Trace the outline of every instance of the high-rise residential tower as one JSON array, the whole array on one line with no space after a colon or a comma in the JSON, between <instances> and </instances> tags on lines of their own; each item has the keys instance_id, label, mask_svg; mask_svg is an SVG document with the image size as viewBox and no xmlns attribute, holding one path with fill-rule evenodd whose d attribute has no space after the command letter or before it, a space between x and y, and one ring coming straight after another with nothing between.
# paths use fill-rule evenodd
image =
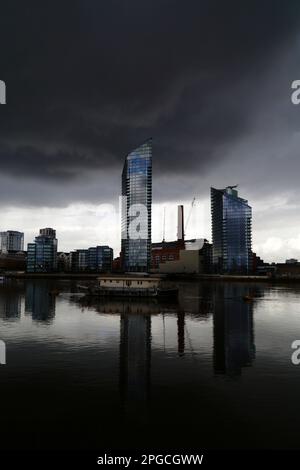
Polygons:
<instances>
[{"instance_id":1,"label":"high-rise residential tower","mask_svg":"<svg viewBox=\"0 0 300 470\"><path fill-rule=\"evenodd\" d=\"M27 249L27 272L52 272L57 270L57 246L56 231L51 228L47 228L43 229L40 229L40 233L39 236L35 237L35 243L29 243Z\"/></svg>"},{"instance_id":2,"label":"high-rise residential tower","mask_svg":"<svg viewBox=\"0 0 300 470\"><path fill-rule=\"evenodd\" d=\"M18 231L8 230L9 231L0 232L0 249L2 253L7 253L17 251L23 251L24 249L24 233Z\"/></svg>"},{"instance_id":3,"label":"high-rise residential tower","mask_svg":"<svg viewBox=\"0 0 300 470\"><path fill-rule=\"evenodd\" d=\"M213 253L213 266L214 272L223 273L249 273L252 269L252 257L251 244L252 238L251 234L252 210L247 200L238 197L238 193L234 186L230 186L224 189L219 189L211 188L211 203L212 225Z\"/></svg>"},{"instance_id":4,"label":"high-rise residential tower","mask_svg":"<svg viewBox=\"0 0 300 470\"><path fill-rule=\"evenodd\" d=\"M151 215L152 193L152 140L150 139L127 155L123 168L122 179L122 241L121 239L123 269L128 272L149 272L151 261Z\"/></svg>"}]
</instances>

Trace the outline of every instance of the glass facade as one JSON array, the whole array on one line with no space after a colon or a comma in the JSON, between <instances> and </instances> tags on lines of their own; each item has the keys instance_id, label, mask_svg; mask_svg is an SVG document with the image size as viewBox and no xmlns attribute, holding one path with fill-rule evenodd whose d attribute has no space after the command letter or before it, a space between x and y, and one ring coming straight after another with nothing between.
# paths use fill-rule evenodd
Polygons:
<instances>
[{"instance_id":1,"label":"glass facade","mask_svg":"<svg viewBox=\"0 0 300 470\"><path fill-rule=\"evenodd\" d=\"M214 272L221 273L250 273L252 269L252 254L251 245L252 239L251 234L252 210L247 200L238 197L238 192L233 187L229 187L219 190L211 187L212 234L213 244L213 264Z\"/></svg>"},{"instance_id":2,"label":"glass facade","mask_svg":"<svg viewBox=\"0 0 300 470\"><path fill-rule=\"evenodd\" d=\"M27 272L35 272L36 258L36 244L34 243L29 243L27 246Z\"/></svg>"},{"instance_id":3,"label":"glass facade","mask_svg":"<svg viewBox=\"0 0 300 470\"><path fill-rule=\"evenodd\" d=\"M27 272L49 272L56 271L57 267L57 243L56 234L55 230L51 229L40 229L40 235L36 237L34 243L29 243L27 249ZM47 235L43 235L44 230L52 230L52 232Z\"/></svg>"},{"instance_id":4,"label":"glass facade","mask_svg":"<svg viewBox=\"0 0 300 470\"><path fill-rule=\"evenodd\" d=\"M112 268L113 254L113 249L108 246L98 246L89 248L88 253L88 266L89 270L111 272Z\"/></svg>"},{"instance_id":5,"label":"glass facade","mask_svg":"<svg viewBox=\"0 0 300 470\"><path fill-rule=\"evenodd\" d=\"M89 255L89 250L87 249L77 249L77 250L71 253L71 267L72 271L76 272L83 271L87 271L88 269ZM92 254L94 253L90 254L92 260Z\"/></svg>"},{"instance_id":6,"label":"glass facade","mask_svg":"<svg viewBox=\"0 0 300 470\"><path fill-rule=\"evenodd\" d=\"M0 232L0 249L3 253L7 253L13 251L23 251L24 249L24 233L16 231L8 230L10 231Z\"/></svg>"},{"instance_id":7,"label":"glass facade","mask_svg":"<svg viewBox=\"0 0 300 470\"><path fill-rule=\"evenodd\" d=\"M152 141L150 139L132 152L126 158L122 175L122 194L123 198L122 215L122 250L123 270L130 272L149 272L151 261L151 215L152 193Z\"/></svg>"},{"instance_id":8,"label":"glass facade","mask_svg":"<svg viewBox=\"0 0 300 470\"><path fill-rule=\"evenodd\" d=\"M97 246L96 249L96 268L98 271L111 272L112 268L113 254L113 249L108 246Z\"/></svg>"},{"instance_id":9,"label":"glass facade","mask_svg":"<svg viewBox=\"0 0 300 470\"><path fill-rule=\"evenodd\" d=\"M87 249L79 249L71 253L71 269L76 272L81 271L111 272L112 268L113 254L113 249L108 246L97 246L95 247L91 247Z\"/></svg>"}]
</instances>

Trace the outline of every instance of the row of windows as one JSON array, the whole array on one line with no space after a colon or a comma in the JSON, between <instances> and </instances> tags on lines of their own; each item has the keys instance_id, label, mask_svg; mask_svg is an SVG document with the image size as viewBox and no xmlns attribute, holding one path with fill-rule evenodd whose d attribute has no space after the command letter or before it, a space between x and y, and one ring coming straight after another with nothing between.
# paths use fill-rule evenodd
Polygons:
<instances>
[{"instance_id":1,"label":"row of windows","mask_svg":"<svg viewBox=\"0 0 300 470\"><path fill-rule=\"evenodd\" d=\"M169 260L174 260L174 255L170 254L167 256L168 255L163 255L161 256L157 255L155 256L155 260L157 261L164 260L162 261Z\"/></svg>"}]
</instances>

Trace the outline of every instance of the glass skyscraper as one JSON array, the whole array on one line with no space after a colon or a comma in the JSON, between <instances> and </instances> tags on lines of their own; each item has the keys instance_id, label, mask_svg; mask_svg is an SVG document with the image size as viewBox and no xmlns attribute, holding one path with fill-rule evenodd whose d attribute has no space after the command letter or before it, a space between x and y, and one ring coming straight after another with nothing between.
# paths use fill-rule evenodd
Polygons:
<instances>
[{"instance_id":1,"label":"glass skyscraper","mask_svg":"<svg viewBox=\"0 0 300 470\"><path fill-rule=\"evenodd\" d=\"M152 193L152 140L150 139L129 154L126 158L123 169L122 179L122 257L123 269L128 272L149 272L151 261L151 215Z\"/></svg>"},{"instance_id":2,"label":"glass skyscraper","mask_svg":"<svg viewBox=\"0 0 300 470\"><path fill-rule=\"evenodd\" d=\"M220 189L211 188L212 235L213 243L213 271L219 273L250 273L252 269L252 254L251 245L252 239L251 234L252 210L247 200L238 197L238 193L235 187L230 186L224 189Z\"/></svg>"}]
</instances>

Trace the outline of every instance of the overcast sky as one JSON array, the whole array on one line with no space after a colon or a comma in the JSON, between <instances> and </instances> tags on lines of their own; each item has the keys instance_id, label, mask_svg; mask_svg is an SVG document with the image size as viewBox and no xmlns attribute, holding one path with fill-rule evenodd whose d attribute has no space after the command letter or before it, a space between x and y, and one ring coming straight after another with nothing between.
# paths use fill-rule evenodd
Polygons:
<instances>
[{"instance_id":1,"label":"overcast sky","mask_svg":"<svg viewBox=\"0 0 300 470\"><path fill-rule=\"evenodd\" d=\"M0 77L7 85L7 105L0 105L0 230L15 229L25 231L25 242L32 241L40 226L56 227L60 251L109 243L118 252L120 234L118 212L122 165L126 154L148 138L153 136L153 241L162 239L163 210L166 206L166 239L176 238L176 204L184 203L187 214L193 197L196 201L187 231L189 237L210 237L210 186L221 188L239 183L239 193L253 206L253 249L267 261L284 260L289 257L300 257L300 106L291 104L291 82L300 78L300 1L254 0L239 1L221 0L150 0L20 1L11 0L1 5L0 26Z\"/></svg>"}]
</instances>

